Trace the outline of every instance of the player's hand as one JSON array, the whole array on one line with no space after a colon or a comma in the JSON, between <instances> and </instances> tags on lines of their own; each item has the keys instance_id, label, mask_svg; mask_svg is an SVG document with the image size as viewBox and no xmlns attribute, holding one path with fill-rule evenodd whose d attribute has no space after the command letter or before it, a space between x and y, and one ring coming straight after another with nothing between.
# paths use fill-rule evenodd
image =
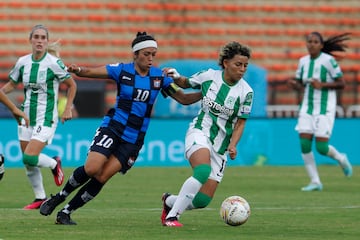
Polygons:
<instances>
[{"instance_id":1,"label":"player's hand","mask_svg":"<svg viewBox=\"0 0 360 240\"><path fill-rule=\"evenodd\" d=\"M29 120L25 113L20 110L17 108L15 108L12 113L18 123L18 125L21 125L21 118L23 118L25 122L25 126L28 127L29 125Z\"/></svg>"},{"instance_id":2,"label":"player's hand","mask_svg":"<svg viewBox=\"0 0 360 240\"><path fill-rule=\"evenodd\" d=\"M64 112L61 117L61 122L64 123L64 122L72 119L72 109L65 109Z\"/></svg>"},{"instance_id":3,"label":"player's hand","mask_svg":"<svg viewBox=\"0 0 360 240\"><path fill-rule=\"evenodd\" d=\"M75 64L72 64L68 66L67 69L68 72L78 74L76 73L80 73L81 69L80 67Z\"/></svg>"},{"instance_id":4,"label":"player's hand","mask_svg":"<svg viewBox=\"0 0 360 240\"><path fill-rule=\"evenodd\" d=\"M311 84L313 88L317 89L321 89L322 88L322 84L319 80L315 79L312 79Z\"/></svg>"},{"instance_id":5,"label":"player's hand","mask_svg":"<svg viewBox=\"0 0 360 240\"><path fill-rule=\"evenodd\" d=\"M163 68L162 70L164 75L170 77L174 79L178 79L180 78L180 74L178 72L175 68Z\"/></svg>"},{"instance_id":6,"label":"player's hand","mask_svg":"<svg viewBox=\"0 0 360 240\"><path fill-rule=\"evenodd\" d=\"M236 147L230 146L228 148L228 152L231 160L234 160L235 159L237 155L237 151Z\"/></svg>"}]
</instances>

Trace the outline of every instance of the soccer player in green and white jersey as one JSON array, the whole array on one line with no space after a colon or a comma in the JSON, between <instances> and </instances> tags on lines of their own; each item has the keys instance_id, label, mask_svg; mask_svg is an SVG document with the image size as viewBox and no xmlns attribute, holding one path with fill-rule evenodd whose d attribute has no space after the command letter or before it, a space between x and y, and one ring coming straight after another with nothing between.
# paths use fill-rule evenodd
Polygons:
<instances>
[{"instance_id":1,"label":"soccer player in green and white jersey","mask_svg":"<svg viewBox=\"0 0 360 240\"><path fill-rule=\"evenodd\" d=\"M294 87L299 89L302 84L305 88L303 99L300 107L298 121L295 129L298 131L300 139L302 156L305 164L305 168L310 179L310 183L306 186L301 188L302 191L321 191L323 188L316 165L314 155L312 151L312 141L315 136L316 150L321 154L329 157L337 161L347 177L351 177L352 173L352 167L345 153L340 153L335 147L329 144L329 140L332 133L335 118L337 101L336 90L344 88L345 84L342 78L343 74L340 67L334 57L334 51L343 52L347 46L342 42L349 39L348 34L343 34L324 40L321 34L317 32L311 32L306 39L306 44L309 55L300 58L295 78L290 80L290 84Z\"/></svg>"},{"instance_id":2,"label":"soccer player in green and white jersey","mask_svg":"<svg viewBox=\"0 0 360 240\"><path fill-rule=\"evenodd\" d=\"M161 217L161 221L164 226L173 227L181 227L182 225L178 220L181 214L186 210L206 207L211 202L218 185L222 180L227 161L227 153L232 160L236 158L237 152L236 147L243 133L246 120L249 116L251 111L253 99L253 90L243 78L248 66L248 62L251 56L250 49L236 42L230 42L223 47L219 55L219 64L223 70L216 70L210 69L195 74L189 78L184 77L179 75L175 69L167 68L163 70L166 74L173 77L176 84L183 88L188 88L201 89L202 95L202 106L199 112L190 125L186 135L185 144L185 153L193 170L193 175L188 178L183 184L178 195L172 195L168 193L164 193L162 198L163 202L163 209Z\"/></svg>"},{"instance_id":3,"label":"soccer player in green and white jersey","mask_svg":"<svg viewBox=\"0 0 360 240\"><path fill-rule=\"evenodd\" d=\"M4 85L2 89L5 93L9 93L16 88L17 84L22 83L24 87L25 98L21 108L29 118L29 127L26 127L24 123L18 127L18 135L20 142L20 146L23 153L23 162L26 168L26 173L32 186L35 196L35 200L23 208L27 210L39 208L41 204L46 198L40 167L49 167L52 171L56 185L60 186L63 182L64 176L61 166L61 160L57 157L52 158L42 153L41 152L46 145L51 143L54 136L58 121L57 102L59 85L62 81L68 88L67 94L68 102L64 113L61 117L62 122L72 119L71 109L76 92L76 83L67 71L65 66L60 59L48 53L48 46L49 36L48 29L42 25L37 25L32 28L30 34L29 41L32 46L32 53L19 58L15 65L9 74L10 81Z\"/></svg>"}]
</instances>

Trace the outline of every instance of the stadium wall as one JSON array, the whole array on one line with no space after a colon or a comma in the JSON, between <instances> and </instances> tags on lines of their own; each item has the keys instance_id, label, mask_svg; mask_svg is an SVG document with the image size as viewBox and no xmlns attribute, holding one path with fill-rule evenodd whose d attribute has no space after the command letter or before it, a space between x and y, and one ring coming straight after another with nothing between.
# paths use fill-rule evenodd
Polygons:
<instances>
[{"instance_id":1,"label":"stadium wall","mask_svg":"<svg viewBox=\"0 0 360 240\"><path fill-rule=\"evenodd\" d=\"M236 160L229 162L229 165L247 166L256 165L269 165L282 166L289 165L294 166L303 164L300 155L300 149L298 136L294 129L296 123L296 119L272 119L254 118L248 120L243 137L238 147L238 156ZM167 119L153 119L150 125L144 146L136 162L136 166L146 167L169 166L187 166L188 164L184 157L184 138L190 119L179 119L175 120ZM83 164L94 133L102 119L75 119L64 124L59 124L53 143L45 148L44 152L52 156L58 155L62 158L64 167L75 167ZM360 165L360 158L357 149L358 136L360 135L360 119L337 119L331 141L340 151L347 153L350 160L354 165ZM16 121L12 119L0 119L0 131L1 135L0 146L0 152L6 156L6 167L23 167L22 158L17 138ZM316 154L318 164L336 164L330 159Z\"/></svg>"}]
</instances>

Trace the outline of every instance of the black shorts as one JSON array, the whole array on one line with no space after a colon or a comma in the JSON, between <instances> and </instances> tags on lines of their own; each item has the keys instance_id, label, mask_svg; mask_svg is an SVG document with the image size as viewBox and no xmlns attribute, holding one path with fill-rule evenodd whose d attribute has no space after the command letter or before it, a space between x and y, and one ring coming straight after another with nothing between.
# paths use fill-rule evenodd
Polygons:
<instances>
[{"instance_id":1,"label":"black shorts","mask_svg":"<svg viewBox=\"0 0 360 240\"><path fill-rule=\"evenodd\" d=\"M124 174L133 166L137 158L142 146L139 146L125 141L120 138L114 133L109 129L105 127L102 127L97 130L90 147L90 151L96 152L100 153L104 155L108 158L113 155L119 160L122 166L120 172Z\"/></svg>"}]
</instances>

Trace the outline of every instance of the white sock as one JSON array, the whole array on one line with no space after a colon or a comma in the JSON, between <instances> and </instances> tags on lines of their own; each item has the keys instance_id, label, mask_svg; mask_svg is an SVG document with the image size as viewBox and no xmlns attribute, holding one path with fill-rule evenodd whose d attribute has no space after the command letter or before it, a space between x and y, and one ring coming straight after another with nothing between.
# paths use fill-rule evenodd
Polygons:
<instances>
[{"instance_id":1,"label":"white sock","mask_svg":"<svg viewBox=\"0 0 360 240\"><path fill-rule=\"evenodd\" d=\"M171 217L175 217L179 218L180 216L186 209L191 203L193 199L196 194L200 189L202 185L198 180L191 176L184 182L177 197L175 202L174 203L170 212L168 213L167 218Z\"/></svg>"},{"instance_id":2,"label":"white sock","mask_svg":"<svg viewBox=\"0 0 360 240\"><path fill-rule=\"evenodd\" d=\"M329 150L327 154L327 156L331 157L332 158L337 161L337 162L341 164L344 159L344 155L337 151L337 150L334 146L330 145L329 146Z\"/></svg>"},{"instance_id":3,"label":"white sock","mask_svg":"<svg viewBox=\"0 0 360 240\"><path fill-rule=\"evenodd\" d=\"M171 196L167 197L165 202L168 207L172 208L177 198L177 195L169 195Z\"/></svg>"},{"instance_id":4,"label":"white sock","mask_svg":"<svg viewBox=\"0 0 360 240\"><path fill-rule=\"evenodd\" d=\"M45 199L46 197L45 188L44 190L42 175L40 170L39 167L26 167L26 174L29 180L33 190L36 199Z\"/></svg>"},{"instance_id":5,"label":"white sock","mask_svg":"<svg viewBox=\"0 0 360 240\"><path fill-rule=\"evenodd\" d=\"M306 170L310 179L311 183L317 184L321 184L321 183L317 169L313 152L312 152L304 154L302 152L302 157L304 161L305 167Z\"/></svg>"},{"instance_id":6,"label":"white sock","mask_svg":"<svg viewBox=\"0 0 360 240\"><path fill-rule=\"evenodd\" d=\"M176 195L169 195L171 196L167 197L166 201L165 201L167 206L171 208L172 208L178 196ZM185 210L191 210L195 208L192 203L191 201L188 206L187 206Z\"/></svg>"},{"instance_id":7,"label":"white sock","mask_svg":"<svg viewBox=\"0 0 360 240\"><path fill-rule=\"evenodd\" d=\"M38 163L38 167L49 167L49 168L53 169L55 168L57 164L56 160L52 158L45 154L41 153L39 154Z\"/></svg>"}]
</instances>

